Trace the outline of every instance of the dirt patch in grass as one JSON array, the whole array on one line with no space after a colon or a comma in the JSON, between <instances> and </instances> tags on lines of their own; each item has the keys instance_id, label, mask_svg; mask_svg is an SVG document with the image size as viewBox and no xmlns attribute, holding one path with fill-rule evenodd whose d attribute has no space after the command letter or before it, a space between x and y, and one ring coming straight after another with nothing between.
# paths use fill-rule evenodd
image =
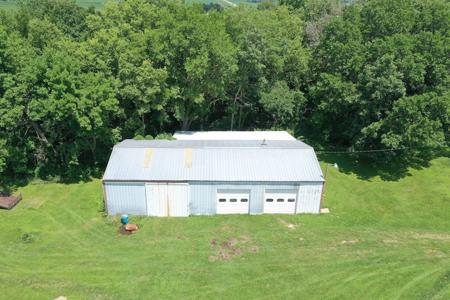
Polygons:
<instances>
[{"instance_id":1,"label":"dirt patch in grass","mask_svg":"<svg viewBox=\"0 0 450 300\"><path fill-rule=\"evenodd\" d=\"M221 226L220 229L223 232L231 232L235 231L235 228L227 224L225 224Z\"/></svg>"},{"instance_id":2,"label":"dirt patch in grass","mask_svg":"<svg viewBox=\"0 0 450 300\"><path fill-rule=\"evenodd\" d=\"M34 197L32 198L27 198L24 202L23 200L23 205L25 208L38 209L45 203L45 200L40 198Z\"/></svg>"},{"instance_id":3,"label":"dirt patch in grass","mask_svg":"<svg viewBox=\"0 0 450 300\"><path fill-rule=\"evenodd\" d=\"M287 227L288 229L292 230L296 229L299 225L300 224L296 224L290 223L282 219L278 219L280 223Z\"/></svg>"},{"instance_id":4,"label":"dirt patch in grass","mask_svg":"<svg viewBox=\"0 0 450 300\"><path fill-rule=\"evenodd\" d=\"M400 242L396 239L391 239L387 238L389 239L384 239L381 241L385 244L397 244Z\"/></svg>"},{"instance_id":5,"label":"dirt patch in grass","mask_svg":"<svg viewBox=\"0 0 450 300\"><path fill-rule=\"evenodd\" d=\"M413 236L413 238L420 239L426 239L437 240L446 241L450 241L450 234L444 233L414 233Z\"/></svg>"},{"instance_id":6,"label":"dirt patch in grass","mask_svg":"<svg viewBox=\"0 0 450 300\"><path fill-rule=\"evenodd\" d=\"M345 245L346 244L348 245L355 244L359 241L357 240L344 240L340 242L342 243L341 244Z\"/></svg>"},{"instance_id":7,"label":"dirt patch in grass","mask_svg":"<svg viewBox=\"0 0 450 300\"><path fill-rule=\"evenodd\" d=\"M125 229L123 225L121 225L120 227L119 225L118 231L117 231L119 235L130 235L134 232L126 230Z\"/></svg>"},{"instance_id":8,"label":"dirt patch in grass","mask_svg":"<svg viewBox=\"0 0 450 300\"><path fill-rule=\"evenodd\" d=\"M21 241L28 244L33 243L38 240L41 234L40 232L26 232L20 235L20 241Z\"/></svg>"},{"instance_id":9,"label":"dirt patch in grass","mask_svg":"<svg viewBox=\"0 0 450 300\"><path fill-rule=\"evenodd\" d=\"M213 249L215 251L215 255L208 256L208 260L211 262L220 261L226 261L230 260L235 257L240 256L246 253L256 253L259 251L259 247L251 243L251 238L246 235L238 237L240 238L231 237L225 240L221 241L217 239L213 239L210 241L210 245Z\"/></svg>"},{"instance_id":10,"label":"dirt patch in grass","mask_svg":"<svg viewBox=\"0 0 450 300\"><path fill-rule=\"evenodd\" d=\"M427 248L426 253L428 257L437 258L447 258L450 256L448 255L442 251L437 249L428 249Z\"/></svg>"},{"instance_id":11,"label":"dirt patch in grass","mask_svg":"<svg viewBox=\"0 0 450 300\"><path fill-rule=\"evenodd\" d=\"M251 237L247 235L244 235L240 237L241 242L244 243L251 241Z\"/></svg>"}]
</instances>

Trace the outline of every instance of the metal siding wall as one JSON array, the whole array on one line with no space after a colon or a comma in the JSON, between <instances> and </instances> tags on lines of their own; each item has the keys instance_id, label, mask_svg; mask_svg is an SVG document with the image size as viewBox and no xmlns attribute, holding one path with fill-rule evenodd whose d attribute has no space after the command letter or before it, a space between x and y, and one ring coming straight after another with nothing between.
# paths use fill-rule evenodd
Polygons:
<instances>
[{"instance_id":1,"label":"metal siding wall","mask_svg":"<svg viewBox=\"0 0 450 300\"><path fill-rule=\"evenodd\" d=\"M298 189L299 184L272 184L259 182L255 183L228 183L206 182L190 182L190 215L212 215L216 213L216 198L218 189L233 190L250 190L250 205L249 209L251 214L258 214L263 213L263 205L264 191L267 189Z\"/></svg>"},{"instance_id":2,"label":"metal siding wall","mask_svg":"<svg viewBox=\"0 0 450 300\"><path fill-rule=\"evenodd\" d=\"M320 213L320 202L323 185L323 183L319 182L317 183L301 183L299 189L297 207L297 213Z\"/></svg>"},{"instance_id":3,"label":"metal siding wall","mask_svg":"<svg viewBox=\"0 0 450 300\"><path fill-rule=\"evenodd\" d=\"M188 184L168 184L168 191L167 189L170 210L169 213L170 216L174 216L181 217L189 215L189 188Z\"/></svg>"},{"instance_id":4,"label":"metal siding wall","mask_svg":"<svg viewBox=\"0 0 450 300\"><path fill-rule=\"evenodd\" d=\"M158 183L153 183L149 184L146 184L146 196L148 215L153 216L167 216L167 204L166 200L167 196L167 185Z\"/></svg>"},{"instance_id":5,"label":"metal siding wall","mask_svg":"<svg viewBox=\"0 0 450 300\"><path fill-rule=\"evenodd\" d=\"M284 184L254 183L228 183L206 182L191 182L189 185L189 214L194 215L212 215L216 214L216 194L218 189L235 190L250 190L250 214L257 214L263 213L263 203L264 193L266 189L299 189L297 205L297 213L319 213L320 207L320 201L323 184L321 182L313 183L300 183L300 189L298 184ZM105 183L105 188L107 208L109 214L118 214L125 213L135 215L147 215L146 191L144 183ZM154 186L148 189L153 190Z\"/></svg>"},{"instance_id":6,"label":"metal siding wall","mask_svg":"<svg viewBox=\"0 0 450 300\"><path fill-rule=\"evenodd\" d=\"M249 186L251 191L250 196L250 214L258 214L263 213L263 202L265 186L261 184L256 184L258 185L247 185Z\"/></svg>"},{"instance_id":7,"label":"metal siding wall","mask_svg":"<svg viewBox=\"0 0 450 300\"><path fill-rule=\"evenodd\" d=\"M104 183L106 198L107 210L110 215L126 213L126 214L137 215L147 215L146 201L145 194L146 196L145 185L142 183Z\"/></svg>"},{"instance_id":8,"label":"metal siding wall","mask_svg":"<svg viewBox=\"0 0 450 300\"><path fill-rule=\"evenodd\" d=\"M216 213L216 208L215 199L216 191L215 187L211 184L205 183L189 183L190 191L190 197L189 210L191 215L212 215Z\"/></svg>"}]
</instances>

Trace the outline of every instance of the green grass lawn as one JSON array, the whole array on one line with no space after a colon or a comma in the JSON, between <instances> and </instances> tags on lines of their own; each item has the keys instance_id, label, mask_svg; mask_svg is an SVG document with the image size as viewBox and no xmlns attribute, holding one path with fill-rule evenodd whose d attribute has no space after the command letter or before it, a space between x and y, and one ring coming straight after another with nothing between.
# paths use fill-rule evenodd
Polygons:
<instances>
[{"instance_id":1,"label":"green grass lawn","mask_svg":"<svg viewBox=\"0 0 450 300\"><path fill-rule=\"evenodd\" d=\"M131 218L142 227L136 234L129 236L118 236L118 218L104 217L102 210L102 192L100 180L79 184L34 183L19 189L25 199L10 211L0 211L1 228L0 239L0 278L2 299L50 299L62 295L72 299L217 299L446 299L450 299L450 158L441 158L433 161L430 167L420 170L411 170L409 175L396 181L383 181L377 176L363 179L351 172L342 172L330 167L325 204L332 212L326 215L293 215L225 216L174 218Z\"/></svg>"}]
</instances>

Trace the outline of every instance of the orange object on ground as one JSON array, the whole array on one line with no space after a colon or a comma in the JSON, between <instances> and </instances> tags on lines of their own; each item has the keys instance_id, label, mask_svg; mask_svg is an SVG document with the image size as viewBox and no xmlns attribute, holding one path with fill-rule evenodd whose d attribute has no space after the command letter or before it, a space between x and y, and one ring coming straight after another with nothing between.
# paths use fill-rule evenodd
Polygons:
<instances>
[{"instance_id":1,"label":"orange object on ground","mask_svg":"<svg viewBox=\"0 0 450 300\"><path fill-rule=\"evenodd\" d=\"M124 229L128 231L136 231L138 228L139 227L135 224L127 223L129 224L124 225Z\"/></svg>"}]
</instances>

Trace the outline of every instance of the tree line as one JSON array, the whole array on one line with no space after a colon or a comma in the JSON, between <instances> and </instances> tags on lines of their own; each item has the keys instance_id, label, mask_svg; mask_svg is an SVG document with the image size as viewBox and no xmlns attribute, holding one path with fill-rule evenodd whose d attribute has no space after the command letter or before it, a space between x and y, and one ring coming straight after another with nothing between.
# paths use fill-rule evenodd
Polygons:
<instances>
[{"instance_id":1,"label":"tree line","mask_svg":"<svg viewBox=\"0 0 450 300\"><path fill-rule=\"evenodd\" d=\"M85 9L68 0L21 0L17 10L0 11L0 177L46 177L58 175L68 178L97 175L103 170L113 145L125 138L164 138L176 130L234 130L285 129L320 149L405 149L372 159L428 159L448 150L450 117L449 76L450 41L449 36L450 5L446 0L369 0L346 3L336 0L281 0L279 5L263 1L257 8L244 6L222 9L212 5L188 5L176 0L128 0L108 4L103 10Z\"/></svg>"}]
</instances>

